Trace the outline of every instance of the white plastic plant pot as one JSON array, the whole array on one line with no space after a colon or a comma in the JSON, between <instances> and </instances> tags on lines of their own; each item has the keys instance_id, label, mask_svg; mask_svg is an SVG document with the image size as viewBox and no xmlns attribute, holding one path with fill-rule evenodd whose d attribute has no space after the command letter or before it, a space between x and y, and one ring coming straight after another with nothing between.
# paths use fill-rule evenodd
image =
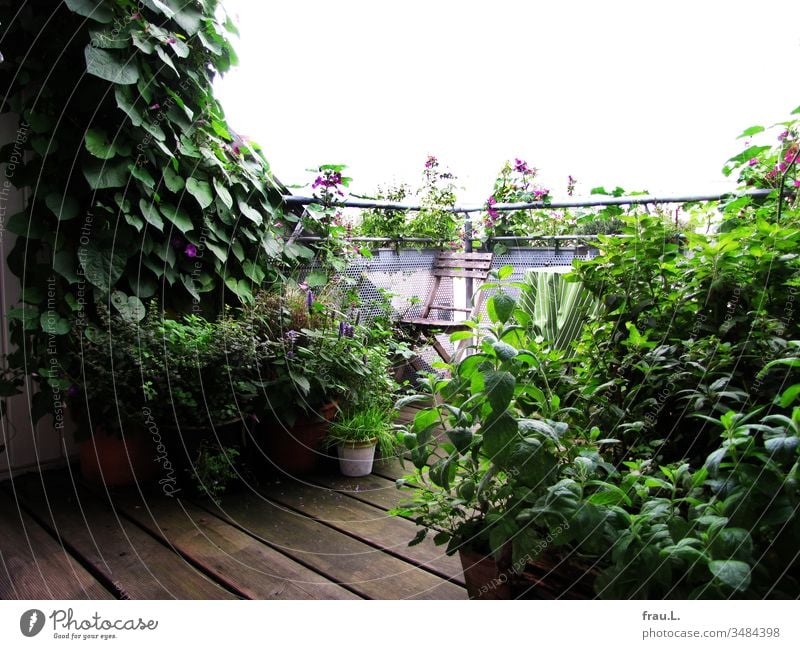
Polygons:
<instances>
[{"instance_id":1,"label":"white plastic plant pot","mask_svg":"<svg viewBox=\"0 0 800 649\"><path fill-rule=\"evenodd\" d=\"M369 442L357 444L339 444L338 451L340 466L340 470L343 475L351 477L357 477L369 475L372 471L376 447L376 442Z\"/></svg>"}]
</instances>

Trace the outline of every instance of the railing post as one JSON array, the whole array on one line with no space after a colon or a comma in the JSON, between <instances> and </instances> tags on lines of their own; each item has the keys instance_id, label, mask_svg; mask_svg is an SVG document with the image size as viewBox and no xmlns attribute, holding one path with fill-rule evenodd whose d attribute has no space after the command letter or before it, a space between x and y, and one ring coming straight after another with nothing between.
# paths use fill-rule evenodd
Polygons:
<instances>
[{"instance_id":1,"label":"railing post","mask_svg":"<svg viewBox=\"0 0 800 649\"><path fill-rule=\"evenodd\" d=\"M473 251L472 238L472 224L471 217L469 212L464 212L464 252L468 253ZM465 307L470 308L472 304L473 294L473 279L468 277L469 278L465 278Z\"/></svg>"}]
</instances>

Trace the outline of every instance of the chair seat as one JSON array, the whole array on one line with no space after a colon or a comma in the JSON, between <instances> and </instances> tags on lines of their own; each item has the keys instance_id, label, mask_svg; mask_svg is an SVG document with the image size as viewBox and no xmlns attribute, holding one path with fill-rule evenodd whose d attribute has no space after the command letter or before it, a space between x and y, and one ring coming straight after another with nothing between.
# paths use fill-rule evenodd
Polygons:
<instances>
[{"instance_id":1,"label":"chair seat","mask_svg":"<svg viewBox=\"0 0 800 649\"><path fill-rule=\"evenodd\" d=\"M422 329L430 330L437 329L447 332L468 330L469 328L461 322L450 320L443 320L423 318L409 318L399 321L403 324L410 325Z\"/></svg>"}]
</instances>

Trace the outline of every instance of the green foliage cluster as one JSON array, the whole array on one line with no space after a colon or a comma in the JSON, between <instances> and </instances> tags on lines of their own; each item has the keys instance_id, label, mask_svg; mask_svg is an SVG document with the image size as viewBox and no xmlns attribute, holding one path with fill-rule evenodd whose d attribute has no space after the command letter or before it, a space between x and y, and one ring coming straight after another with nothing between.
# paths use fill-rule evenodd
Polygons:
<instances>
[{"instance_id":1,"label":"green foliage cluster","mask_svg":"<svg viewBox=\"0 0 800 649\"><path fill-rule=\"evenodd\" d=\"M215 1L132 0L33 0L17 10L15 4L4 0L1 5L12 18L3 37L5 62L0 68L5 93L1 111L19 114L20 124L16 140L2 149L10 183L29 190L30 199L23 212L11 216L5 225L17 240L7 260L9 268L23 281L22 304L10 313L19 365L37 363L48 336L56 336L55 349L64 354L73 315L97 322L96 305L108 304L124 317L144 318L146 302L155 297L159 309L181 314L193 309L213 318L227 304L251 301L254 288L279 279L291 264L312 258L314 253L303 245L285 240L297 217L283 211L281 186L274 180L258 146L232 131L212 90L213 77L237 62L226 36L236 30Z\"/></svg>"},{"instance_id":2,"label":"green foliage cluster","mask_svg":"<svg viewBox=\"0 0 800 649\"><path fill-rule=\"evenodd\" d=\"M405 184L379 189L375 197L378 200L401 202L415 194L418 198L421 209L410 214L403 210L368 209L362 212L360 223L354 230L355 235L369 237L381 237L394 239L411 238L429 239L432 246L458 248L463 246L463 217L450 211L456 202L456 177L448 170L441 168L441 164L435 156L429 156L423 169L421 186L415 193Z\"/></svg>"},{"instance_id":3,"label":"green foliage cluster","mask_svg":"<svg viewBox=\"0 0 800 649\"><path fill-rule=\"evenodd\" d=\"M601 256L577 264L569 280L579 280L599 304L577 341L563 350L552 343L511 293L531 289L527 284L495 282L487 307L490 322L453 338L475 336L474 354L451 367L451 378L428 377L424 394L408 398L428 403L401 437L417 470L401 483L414 485L413 502L401 510L423 526L418 539L430 528L450 552L469 546L500 557L510 546L516 570L545 552L592 568L596 593L603 598L666 598L795 597L800 593L800 563L796 554L800 501L800 332L797 322L797 297L800 284L800 206L796 195L779 196L777 190L771 197L730 200L722 209L719 233L678 236L660 214L619 215L626 238L600 236ZM783 178L772 183L776 190L796 183L796 172L787 158L796 140L796 122L787 122L778 146L732 160L746 171L784 159ZM444 428L444 443L434 434Z\"/></svg>"},{"instance_id":4,"label":"green foliage cluster","mask_svg":"<svg viewBox=\"0 0 800 649\"><path fill-rule=\"evenodd\" d=\"M237 462L241 452L236 448L220 446L205 439L198 450L194 463L194 469L192 476L196 488L199 493L212 499L217 505L221 504L221 499L231 483L238 477Z\"/></svg>"},{"instance_id":5,"label":"green foliage cluster","mask_svg":"<svg viewBox=\"0 0 800 649\"><path fill-rule=\"evenodd\" d=\"M260 357L258 386L263 393L260 405L262 412L273 412L279 420L291 424L300 412L316 412L321 406L335 401L352 412L368 405L389 409L398 387L390 375L389 366L397 352L392 330L384 320L376 319L367 324L361 323L358 306L344 299L333 284L316 294L311 288L286 287L283 291L259 294L253 303L243 308L241 319L248 324L263 353Z\"/></svg>"},{"instance_id":6,"label":"green foliage cluster","mask_svg":"<svg viewBox=\"0 0 800 649\"><path fill-rule=\"evenodd\" d=\"M83 424L82 436L88 436L98 425L117 433L132 428L144 429L148 423L155 423L161 430L179 432L185 440L198 438L217 427L257 409L259 363L265 351L246 322L227 316L213 322L192 314L176 320L163 316L153 304L143 322L136 322L100 309L100 326L76 326L74 332L78 345L63 374L47 377L71 395L70 404L80 412L88 406L88 412L78 416Z\"/></svg>"}]
</instances>

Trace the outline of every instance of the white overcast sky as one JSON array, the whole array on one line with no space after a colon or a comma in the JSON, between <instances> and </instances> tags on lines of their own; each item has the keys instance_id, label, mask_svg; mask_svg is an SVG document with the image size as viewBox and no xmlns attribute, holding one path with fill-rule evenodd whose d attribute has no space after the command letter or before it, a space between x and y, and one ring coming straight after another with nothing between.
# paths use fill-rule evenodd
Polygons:
<instances>
[{"instance_id":1,"label":"white overcast sky","mask_svg":"<svg viewBox=\"0 0 800 649\"><path fill-rule=\"evenodd\" d=\"M746 127L784 120L800 102L800 0L606 0L572 1L450 0L292 0L288 1L222 0L242 31L237 46L241 64L218 83L218 93L233 128L262 144L274 173L287 184L308 182L306 169L324 163L346 163L357 193L368 193L378 185L405 180L417 186L426 155L433 154L458 176L460 204L482 202L490 194L493 181L504 160L519 157L541 170L541 180L557 196L564 194L568 173L579 179L578 194L598 185L664 193L726 189L728 182L720 171L726 159L741 150L736 138Z\"/></svg>"}]
</instances>

